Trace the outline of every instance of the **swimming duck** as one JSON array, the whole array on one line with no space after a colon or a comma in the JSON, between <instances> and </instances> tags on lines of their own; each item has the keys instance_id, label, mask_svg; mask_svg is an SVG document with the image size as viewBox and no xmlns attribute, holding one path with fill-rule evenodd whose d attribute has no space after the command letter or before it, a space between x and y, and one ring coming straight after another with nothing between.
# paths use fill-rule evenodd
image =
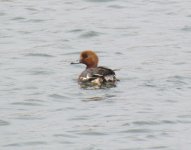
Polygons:
<instances>
[{"instance_id":1,"label":"swimming duck","mask_svg":"<svg viewBox=\"0 0 191 150\"><path fill-rule=\"evenodd\" d=\"M90 50L86 50L81 52L80 57L79 63L85 64L86 65L86 69L81 73L78 79L78 82L81 84L86 84L94 86L95 85L99 86L99 87L103 85L111 85L115 86L115 84L117 80L114 70L105 67L99 66L98 65L98 61L99 61L98 57L94 51Z\"/></svg>"}]
</instances>

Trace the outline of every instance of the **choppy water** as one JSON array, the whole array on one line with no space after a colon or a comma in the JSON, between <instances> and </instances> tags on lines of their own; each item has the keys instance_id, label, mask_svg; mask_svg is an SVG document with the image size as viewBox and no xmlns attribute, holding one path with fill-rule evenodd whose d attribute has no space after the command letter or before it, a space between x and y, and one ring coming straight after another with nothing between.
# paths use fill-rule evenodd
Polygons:
<instances>
[{"instance_id":1,"label":"choppy water","mask_svg":"<svg viewBox=\"0 0 191 150\"><path fill-rule=\"evenodd\" d=\"M126 0L36 0L29 1L22 0L0 0L0 107L0 150L32 150L36 149L57 150L132 150L191 150L191 50L191 0L138 0L134 1ZM121 69L116 73L120 81L116 88L95 90L85 90L80 88L77 83L77 77L84 70L84 65L69 65L71 61L78 59L80 50L91 49L96 51L100 57L100 64L115 69Z\"/></svg>"}]
</instances>

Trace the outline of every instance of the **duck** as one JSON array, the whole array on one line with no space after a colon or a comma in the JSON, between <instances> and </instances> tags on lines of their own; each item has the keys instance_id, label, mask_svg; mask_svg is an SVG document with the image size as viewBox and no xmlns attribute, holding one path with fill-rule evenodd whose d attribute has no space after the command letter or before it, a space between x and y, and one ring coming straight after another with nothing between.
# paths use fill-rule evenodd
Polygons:
<instances>
[{"instance_id":1,"label":"duck","mask_svg":"<svg viewBox=\"0 0 191 150\"><path fill-rule=\"evenodd\" d=\"M116 85L116 81L118 81L118 79L116 77L115 70L113 70L109 68L101 66L98 66L99 59L97 55L94 51L90 50L85 50L80 53L80 58L78 63L86 65L86 69L79 75L78 79L78 83L82 85L98 86L99 87L110 85L108 86L114 86ZM71 64L75 64L77 63L73 63Z\"/></svg>"}]
</instances>

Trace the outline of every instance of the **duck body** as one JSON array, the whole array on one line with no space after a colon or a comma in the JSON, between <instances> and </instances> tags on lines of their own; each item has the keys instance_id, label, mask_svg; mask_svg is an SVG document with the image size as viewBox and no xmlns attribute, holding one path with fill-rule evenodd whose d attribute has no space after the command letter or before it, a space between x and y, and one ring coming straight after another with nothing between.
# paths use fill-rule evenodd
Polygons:
<instances>
[{"instance_id":1,"label":"duck body","mask_svg":"<svg viewBox=\"0 0 191 150\"><path fill-rule=\"evenodd\" d=\"M100 86L105 85L109 83L110 84L115 84L115 83L117 80L115 74L115 72L114 71L110 69L105 67L100 66L98 67L92 68L88 68L82 72L80 76L79 77L78 81L81 83L92 83L92 85L96 85Z\"/></svg>"},{"instance_id":2,"label":"duck body","mask_svg":"<svg viewBox=\"0 0 191 150\"><path fill-rule=\"evenodd\" d=\"M117 80L114 70L107 68L108 67L97 66L98 64L98 57L95 52L94 52L90 50L86 50L86 51L81 52L80 57L80 61L78 62L86 65L86 69L81 73L78 79L79 84L82 85L92 86L96 86L100 87L109 85L110 86L115 86L115 84Z\"/></svg>"}]
</instances>

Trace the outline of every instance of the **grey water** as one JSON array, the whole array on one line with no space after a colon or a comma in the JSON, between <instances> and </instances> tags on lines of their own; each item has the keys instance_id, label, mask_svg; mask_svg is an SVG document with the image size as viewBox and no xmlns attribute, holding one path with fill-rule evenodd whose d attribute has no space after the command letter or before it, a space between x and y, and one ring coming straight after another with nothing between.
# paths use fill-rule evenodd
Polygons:
<instances>
[{"instance_id":1,"label":"grey water","mask_svg":"<svg viewBox=\"0 0 191 150\"><path fill-rule=\"evenodd\" d=\"M0 150L7 150L108 150L191 150L191 144L191 19L191 1L187 0L93 0L34 0L30 1L22 0L0 0ZM81 89L77 82L78 75L85 69L85 65L70 65L70 62L77 60L81 51L92 48L98 55L100 60L99 64L113 69L117 69L116 74L120 81L115 88L101 89Z\"/></svg>"}]
</instances>

